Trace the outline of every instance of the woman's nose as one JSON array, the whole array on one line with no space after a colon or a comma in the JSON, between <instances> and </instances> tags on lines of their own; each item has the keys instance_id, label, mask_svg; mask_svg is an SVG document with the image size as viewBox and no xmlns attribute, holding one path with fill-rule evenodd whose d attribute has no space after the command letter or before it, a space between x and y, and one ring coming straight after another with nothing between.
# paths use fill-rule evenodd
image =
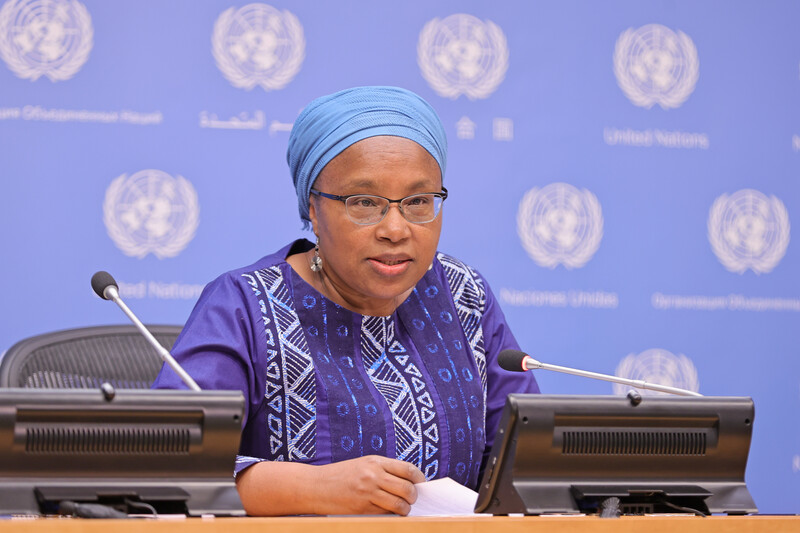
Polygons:
<instances>
[{"instance_id":1,"label":"woman's nose","mask_svg":"<svg viewBox=\"0 0 800 533\"><path fill-rule=\"evenodd\" d=\"M377 224L377 233L380 238L386 238L393 242L396 242L410 236L410 223L405 218L399 204L389 204L387 211L382 221Z\"/></svg>"}]
</instances>

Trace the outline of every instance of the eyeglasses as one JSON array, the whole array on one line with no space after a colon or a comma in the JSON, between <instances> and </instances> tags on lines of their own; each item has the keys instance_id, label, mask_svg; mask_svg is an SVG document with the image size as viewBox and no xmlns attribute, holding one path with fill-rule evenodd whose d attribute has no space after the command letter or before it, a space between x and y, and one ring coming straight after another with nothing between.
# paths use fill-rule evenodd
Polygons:
<instances>
[{"instance_id":1,"label":"eyeglasses","mask_svg":"<svg viewBox=\"0 0 800 533\"><path fill-rule=\"evenodd\" d=\"M334 200L340 201L345 204L347 214L351 221L359 225L373 225L382 221L392 203L397 203L401 213L407 221L417 224L424 224L432 221L439 215L443 202L448 196L447 190L443 187L441 193L428 193L416 194L395 200L376 195L356 194L343 196L330 194L312 189L311 194Z\"/></svg>"}]
</instances>

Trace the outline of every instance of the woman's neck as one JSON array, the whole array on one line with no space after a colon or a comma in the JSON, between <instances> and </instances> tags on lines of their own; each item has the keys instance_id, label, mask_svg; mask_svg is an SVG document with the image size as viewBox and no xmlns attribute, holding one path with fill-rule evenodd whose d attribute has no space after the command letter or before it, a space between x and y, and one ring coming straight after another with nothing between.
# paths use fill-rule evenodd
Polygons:
<instances>
[{"instance_id":1,"label":"woman's neck","mask_svg":"<svg viewBox=\"0 0 800 533\"><path fill-rule=\"evenodd\" d=\"M391 299L383 300L350 297L337 289L336 284L325 274L324 265L322 271L316 272L311 270L311 262L314 255L314 249L292 255L286 258L287 263L292 267L294 273L325 297L335 303L353 312L367 316L390 316L411 294L413 287Z\"/></svg>"}]
</instances>

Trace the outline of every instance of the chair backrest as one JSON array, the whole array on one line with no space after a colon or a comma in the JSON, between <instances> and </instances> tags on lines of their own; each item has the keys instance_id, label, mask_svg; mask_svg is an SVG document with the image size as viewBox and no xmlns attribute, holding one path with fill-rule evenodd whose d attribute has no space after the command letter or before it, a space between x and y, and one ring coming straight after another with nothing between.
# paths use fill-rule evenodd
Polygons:
<instances>
[{"instance_id":1,"label":"chair backrest","mask_svg":"<svg viewBox=\"0 0 800 533\"><path fill-rule=\"evenodd\" d=\"M21 340L7 350L0 361L0 387L41 388L95 388L106 382L119 389L145 389L151 386L162 366L162 362L156 351L133 325L113 325L71 329L38 335ZM155 338L169 351L183 327L171 325L154 325L147 326Z\"/></svg>"}]
</instances>

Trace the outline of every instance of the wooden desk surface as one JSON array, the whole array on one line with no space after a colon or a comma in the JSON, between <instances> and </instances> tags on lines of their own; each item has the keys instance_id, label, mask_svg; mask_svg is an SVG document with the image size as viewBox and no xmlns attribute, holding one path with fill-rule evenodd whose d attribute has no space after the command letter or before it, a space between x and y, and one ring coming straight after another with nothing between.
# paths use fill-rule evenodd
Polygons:
<instances>
[{"instance_id":1,"label":"wooden desk surface","mask_svg":"<svg viewBox=\"0 0 800 533\"><path fill-rule=\"evenodd\" d=\"M4 533L45 533L49 532L70 533L130 533L144 531L151 533L397 533L597 533L736 533L743 532L800 533L800 516L714 516L710 517L674 516L623 517L619 519L603 519L592 517L464 517L457 518L380 517L292 517L270 518L225 518L170 520L145 520L36 519L0 521L0 530Z\"/></svg>"}]
</instances>

